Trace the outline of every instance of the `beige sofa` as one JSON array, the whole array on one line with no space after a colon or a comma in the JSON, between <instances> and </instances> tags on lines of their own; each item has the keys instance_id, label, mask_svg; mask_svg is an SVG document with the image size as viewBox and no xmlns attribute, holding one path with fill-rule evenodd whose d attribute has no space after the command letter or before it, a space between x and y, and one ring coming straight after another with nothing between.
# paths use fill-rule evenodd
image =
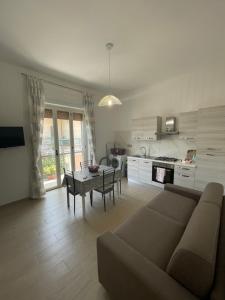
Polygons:
<instances>
[{"instance_id":1,"label":"beige sofa","mask_svg":"<svg viewBox=\"0 0 225 300\"><path fill-rule=\"evenodd\" d=\"M223 194L223 186L216 183L209 183L203 193L193 190L169 184L165 185L165 189L156 197L113 232L107 232L98 238L97 243L98 266L99 280L114 299L133 300L191 300L202 299L225 300L225 208Z\"/></svg>"}]
</instances>

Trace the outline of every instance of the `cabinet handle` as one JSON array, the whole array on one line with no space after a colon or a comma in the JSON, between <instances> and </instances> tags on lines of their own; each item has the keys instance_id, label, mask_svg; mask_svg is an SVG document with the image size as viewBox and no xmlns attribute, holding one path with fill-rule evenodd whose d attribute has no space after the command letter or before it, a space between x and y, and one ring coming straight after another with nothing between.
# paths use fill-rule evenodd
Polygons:
<instances>
[{"instance_id":1,"label":"cabinet handle","mask_svg":"<svg viewBox=\"0 0 225 300\"><path fill-rule=\"evenodd\" d=\"M148 164L150 162L145 162L143 163Z\"/></svg>"},{"instance_id":2,"label":"cabinet handle","mask_svg":"<svg viewBox=\"0 0 225 300\"><path fill-rule=\"evenodd\" d=\"M186 177L186 178L190 177L190 176L182 174L182 177Z\"/></svg>"},{"instance_id":3,"label":"cabinet handle","mask_svg":"<svg viewBox=\"0 0 225 300\"><path fill-rule=\"evenodd\" d=\"M207 156L213 156L211 157L216 156L214 154L206 153Z\"/></svg>"},{"instance_id":4,"label":"cabinet handle","mask_svg":"<svg viewBox=\"0 0 225 300\"><path fill-rule=\"evenodd\" d=\"M191 169L187 168L183 167L182 170L189 170Z\"/></svg>"}]
</instances>

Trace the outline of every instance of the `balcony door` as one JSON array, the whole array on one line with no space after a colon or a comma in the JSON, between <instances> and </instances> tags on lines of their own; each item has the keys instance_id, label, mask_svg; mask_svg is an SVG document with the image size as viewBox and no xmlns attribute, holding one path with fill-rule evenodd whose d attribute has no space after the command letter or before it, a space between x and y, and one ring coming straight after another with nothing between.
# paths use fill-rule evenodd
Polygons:
<instances>
[{"instance_id":1,"label":"balcony door","mask_svg":"<svg viewBox=\"0 0 225 300\"><path fill-rule=\"evenodd\" d=\"M45 110L42 145L42 172L44 180L44 185L46 190L54 188L60 187L63 179L63 169L76 171L80 171L80 163L84 158L85 152L84 154L85 145L84 147L83 128L83 114L71 110L51 108L46 108Z\"/></svg>"}]
</instances>

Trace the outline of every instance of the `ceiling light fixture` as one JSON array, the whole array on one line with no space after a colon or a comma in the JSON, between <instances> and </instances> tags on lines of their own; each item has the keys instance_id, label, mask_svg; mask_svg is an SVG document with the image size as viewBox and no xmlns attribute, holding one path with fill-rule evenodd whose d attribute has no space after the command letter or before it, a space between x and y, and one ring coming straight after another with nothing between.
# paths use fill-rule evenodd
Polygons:
<instances>
[{"instance_id":1,"label":"ceiling light fixture","mask_svg":"<svg viewBox=\"0 0 225 300\"><path fill-rule=\"evenodd\" d=\"M108 74L109 86L109 95L104 96L100 101L99 100L98 106L107 106L120 105L122 104L120 100L112 94L111 81L111 49L113 48L114 44L110 42L106 44L106 48L108 51L108 62L109 62L108 66L109 70Z\"/></svg>"}]
</instances>

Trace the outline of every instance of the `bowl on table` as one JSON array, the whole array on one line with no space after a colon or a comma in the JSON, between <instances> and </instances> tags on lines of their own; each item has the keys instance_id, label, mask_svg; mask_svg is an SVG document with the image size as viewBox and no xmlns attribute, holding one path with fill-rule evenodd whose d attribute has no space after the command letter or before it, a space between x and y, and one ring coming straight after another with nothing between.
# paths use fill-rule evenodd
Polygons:
<instances>
[{"instance_id":1,"label":"bowl on table","mask_svg":"<svg viewBox=\"0 0 225 300\"><path fill-rule=\"evenodd\" d=\"M99 169L99 165L90 165L92 166L88 166L89 172L93 173L97 173Z\"/></svg>"}]
</instances>

